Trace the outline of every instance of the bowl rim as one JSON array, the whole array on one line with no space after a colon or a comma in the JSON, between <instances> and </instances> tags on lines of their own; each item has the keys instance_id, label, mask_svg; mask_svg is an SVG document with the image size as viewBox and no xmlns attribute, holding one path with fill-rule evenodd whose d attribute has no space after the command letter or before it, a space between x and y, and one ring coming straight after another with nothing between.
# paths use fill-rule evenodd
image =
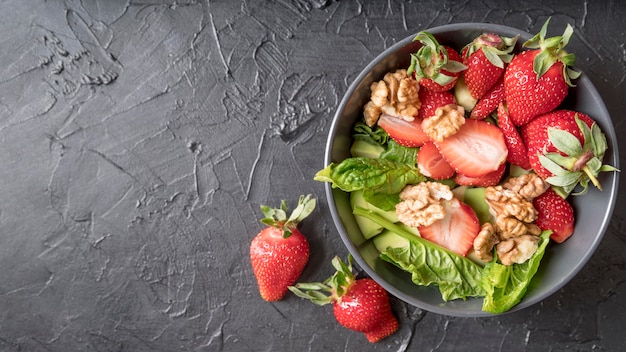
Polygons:
<instances>
[{"instance_id":1,"label":"bowl rim","mask_svg":"<svg viewBox=\"0 0 626 352\"><path fill-rule=\"evenodd\" d=\"M618 191L619 177L615 176L612 180L609 198L608 210L605 214L600 225L599 232L583 256L571 270L564 275L560 281L555 284L545 292L530 299L523 298L518 304L506 312L497 314L485 312L467 311L452 309L423 302L408 294L396 288L380 275L359 255L353 255L359 250L351 240L341 220L338 209L334 201L333 189L331 184L326 182L324 186L331 216L343 242L361 269L392 295L411 305L427 311L449 316L468 317L488 317L515 312L539 303L558 291L582 270L596 250L605 234L614 210ZM367 64L349 86L338 106L332 120L325 148L324 165L329 165L332 161L333 142L336 136L340 118L348 102L361 82L375 66L388 56L412 42L417 32L399 41L382 52ZM499 24L476 22L461 22L432 27L425 30L436 36L443 33L461 30L469 30L502 33L518 33L522 39L532 37L531 33L512 27ZM611 117L606 106L599 93L589 78L583 72L576 82L584 81L592 96L601 104L597 107L609 118L609 127L602 129L608 140L613 159L609 161L614 167L619 168L619 151L615 132Z\"/></svg>"}]
</instances>

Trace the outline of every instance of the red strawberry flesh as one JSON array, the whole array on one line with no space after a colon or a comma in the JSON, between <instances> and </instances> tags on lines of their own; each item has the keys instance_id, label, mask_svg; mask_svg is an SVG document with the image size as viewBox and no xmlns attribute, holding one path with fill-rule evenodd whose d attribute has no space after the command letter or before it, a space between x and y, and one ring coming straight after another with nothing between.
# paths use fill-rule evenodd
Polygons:
<instances>
[{"instance_id":1,"label":"red strawberry flesh","mask_svg":"<svg viewBox=\"0 0 626 352\"><path fill-rule=\"evenodd\" d=\"M443 158L436 146L431 141L423 145L418 152L417 159L418 168L423 175L437 180L441 180L449 178L453 176L455 172L454 168Z\"/></svg>"},{"instance_id":2,"label":"red strawberry flesh","mask_svg":"<svg viewBox=\"0 0 626 352\"><path fill-rule=\"evenodd\" d=\"M428 226L420 226L418 230L421 236L428 240L452 251L460 255L465 256L473 244L474 239L477 235L480 229L479 221L473 209L468 205L455 198L450 199L442 202L446 212L445 217Z\"/></svg>"},{"instance_id":3,"label":"red strawberry flesh","mask_svg":"<svg viewBox=\"0 0 626 352\"><path fill-rule=\"evenodd\" d=\"M401 145L408 147L418 147L431 140L424 132L421 126L422 119L416 117L414 121L407 121L403 119L389 115L383 114L378 121L378 125L386 131L391 138Z\"/></svg>"},{"instance_id":4,"label":"red strawberry flesh","mask_svg":"<svg viewBox=\"0 0 626 352\"><path fill-rule=\"evenodd\" d=\"M435 142L436 146L444 157L456 171L470 177L480 177L497 170L506 160L508 152L501 130L496 126L481 120L466 119L465 124L461 127L457 133L447 138L441 142Z\"/></svg>"}]
</instances>

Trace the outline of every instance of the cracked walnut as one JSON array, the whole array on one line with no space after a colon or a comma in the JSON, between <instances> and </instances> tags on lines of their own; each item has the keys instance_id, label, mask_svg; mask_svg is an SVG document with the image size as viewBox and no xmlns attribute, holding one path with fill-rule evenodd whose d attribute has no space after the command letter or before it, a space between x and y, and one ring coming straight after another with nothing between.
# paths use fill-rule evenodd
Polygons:
<instances>
[{"instance_id":1,"label":"cracked walnut","mask_svg":"<svg viewBox=\"0 0 626 352\"><path fill-rule=\"evenodd\" d=\"M405 69L399 69L394 72L387 73L381 81L373 82L370 86L370 101L364 107L363 113L366 124L371 127L375 125L382 113L400 118L409 121L413 121L421 105L418 95L419 89L419 84L412 76L408 76Z\"/></svg>"}]
</instances>

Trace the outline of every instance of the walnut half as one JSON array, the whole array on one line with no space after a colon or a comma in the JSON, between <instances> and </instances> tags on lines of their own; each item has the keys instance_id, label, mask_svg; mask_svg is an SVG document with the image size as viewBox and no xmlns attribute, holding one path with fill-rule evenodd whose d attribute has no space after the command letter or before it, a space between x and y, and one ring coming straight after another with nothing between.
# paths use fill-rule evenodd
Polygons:
<instances>
[{"instance_id":1,"label":"walnut half","mask_svg":"<svg viewBox=\"0 0 626 352\"><path fill-rule=\"evenodd\" d=\"M474 239L473 246L476 256L481 260L485 262L489 262L493 260L493 248L500 240L496 232L495 228L492 224L487 222L482 225L480 230L476 238Z\"/></svg>"},{"instance_id":2,"label":"walnut half","mask_svg":"<svg viewBox=\"0 0 626 352\"><path fill-rule=\"evenodd\" d=\"M418 227L423 225L427 226L431 225L436 221L444 218L446 214L444 206L441 204L442 200L452 200L453 194L448 186L437 182L421 182L414 185L408 185L400 192L399 196L401 200L396 206L396 213L400 221L409 226Z\"/></svg>"},{"instance_id":3,"label":"walnut half","mask_svg":"<svg viewBox=\"0 0 626 352\"><path fill-rule=\"evenodd\" d=\"M511 178L501 185L485 188L485 199L495 220L493 224L485 224L474 242L474 248L479 259L486 261L493 260L492 252L494 245L500 261L503 265L510 265L514 263L524 263L537 251L541 230L534 222L537 217L537 212L532 203L533 199L546 191L549 186L536 174L530 173L517 177Z\"/></svg>"},{"instance_id":4,"label":"walnut half","mask_svg":"<svg viewBox=\"0 0 626 352\"><path fill-rule=\"evenodd\" d=\"M499 260L503 265L522 264L532 257L532 256L537 250L540 237L530 234L526 234L521 236L509 239L501 242L496 245L496 250Z\"/></svg>"},{"instance_id":5,"label":"walnut half","mask_svg":"<svg viewBox=\"0 0 626 352\"><path fill-rule=\"evenodd\" d=\"M364 107L363 113L366 124L373 127L382 113L400 118L409 121L413 121L421 105L418 94L419 90L419 84L412 76L408 76L405 69L401 69L387 73L381 81L373 82L370 86L370 101Z\"/></svg>"},{"instance_id":6,"label":"walnut half","mask_svg":"<svg viewBox=\"0 0 626 352\"><path fill-rule=\"evenodd\" d=\"M465 121L464 115L465 111L462 106L455 104L449 104L442 107L438 107L435 111L435 115L425 118L422 123L422 128L426 134L430 137L430 139L437 142L441 142L445 139L457 133L460 128L464 125Z\"/></svg>"}]
</instances>

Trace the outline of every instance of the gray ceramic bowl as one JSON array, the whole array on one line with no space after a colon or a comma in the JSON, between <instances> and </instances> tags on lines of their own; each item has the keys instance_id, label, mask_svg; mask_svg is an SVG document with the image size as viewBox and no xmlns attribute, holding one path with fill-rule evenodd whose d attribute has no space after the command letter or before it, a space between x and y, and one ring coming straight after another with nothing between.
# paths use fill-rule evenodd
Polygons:
<instances>
[{"instance_id":1,"label":"gray ceramic bowl","mask_svg":"<svg viewBox=\"0 0 626 352\"><path fill-rule=\"evenodd\" d=\"M509 312L517 311L541 301L561 288L581 270L598 246L609 223L616 200L618 184L618 173L604 173L600 179L604 191L592 189L589 193L574 201L575 212L579 215L574 235L562 244L551 243L539 269L530 286L524 299ZM353 218L347 193L334 189L327 183L325 188L331 213L340 236L360 267L390 293L404 301L424 310L451 316L478 317L492 315L481 310L483 298L443 302L437 287L423 287L412 284L409 274L378 258L378 252L370 241L365 241ZM351 85L342 100L334 117L327 142L325 158L325 164L341 161L350 156L351 128L360 119L363 105L368 101L370 83L381 79L384 74L391 70L408 67L410 53L415 52L420 44L412 41L413 34L383 52L366 67ZM608 112L599 94L587 76L583 74L576 82L562 106L588 114L596 120L606 135L609 146L604 162L619 167L618 148L614 129ZM511 37L519 34L518 46L533 35L507 26L481 23L458 23L428 29L440 42L459 49L484 31Z\"/></svg>"}]
</instances>

